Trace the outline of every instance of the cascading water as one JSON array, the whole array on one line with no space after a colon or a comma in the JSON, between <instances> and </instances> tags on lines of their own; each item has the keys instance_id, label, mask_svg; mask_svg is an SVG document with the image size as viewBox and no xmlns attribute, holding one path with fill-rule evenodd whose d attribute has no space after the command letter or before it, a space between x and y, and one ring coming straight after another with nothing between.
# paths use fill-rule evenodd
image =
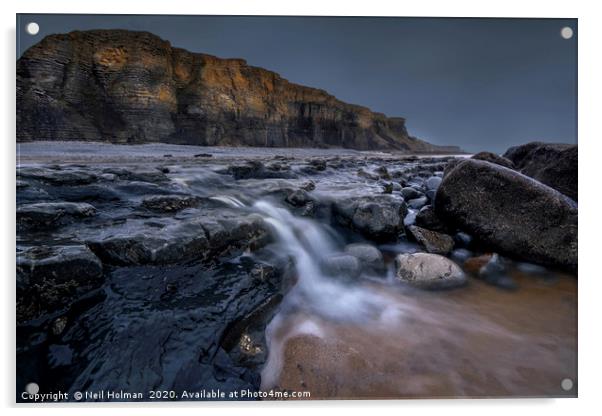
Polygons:
<instances>
[{"instance_id":1,"label":"cascading water","mask_svg":"<svg viewBox=\"0 0 602 416\"><path fill-rule=\"evenodd\" d=\"M339 281L334 277L323 271L321 263L330 256L336 255L339 251L336 244L330 237L324 226L313 220L297 217L284 208L278 207L267 201L263 200L256 202L253 208L264 216L264 220L274 231L279 249L293 258L296 269L298 280L296 285L287 296L284 307L293 307L300 304L324 317L339 320L350 320L364 318L368 316L377 317L386 307L385 299L381 296L357 286Z\"/></svg>"}]
</instances>

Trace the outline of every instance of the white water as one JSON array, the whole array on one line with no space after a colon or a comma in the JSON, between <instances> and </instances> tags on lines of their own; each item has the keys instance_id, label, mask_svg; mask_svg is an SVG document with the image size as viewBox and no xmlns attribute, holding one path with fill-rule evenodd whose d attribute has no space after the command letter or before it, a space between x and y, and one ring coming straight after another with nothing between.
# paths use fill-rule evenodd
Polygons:
<instances>
[{"instance_id":1,"label":"white water","mask_svg":"<svg viewBox=\"0 0 602 416\"><path fill-rule=\"evenodd\" d=\"M298 280L296 286L287 294L284 307L302 307L308 309L326 318L336 320L364 320L367 316L377 320L387 307L387 300L382 296L372 292L365 287L342 282L324 272L320 266L321 260L340 253L336 244L330 237L324 226L315 221L303 218L296 217L287 210L273 205L266 201L259 201L254 204L254 208L264 216L264 221L271 226L277 239L280 249L294 259Z\"/></svg>"},{"instance_id":2,"label":"white water","mask_svg":"<svg viewBox=\"0 0 602 416\"><path fill-rule=\"evenodd\" d=\"M324 271L321 265L324 259L341 253L342 249L331 237L326 226L314 220L295 216L286 209L275 205L265 199L253 203L252 210L260 215L273 231L279 253L290 256L296 270L297 282L293 289L288 293L282 306L286 309L299 309L316 313L324 318L339 321L351 320L356 321L372 320L377 321L383 316L391 316L391 304L389 299L359 283L342 281ZM210 198L236 208L245 208L245 204L233 196L219 195Z\"/></svg>"}]
</instances>

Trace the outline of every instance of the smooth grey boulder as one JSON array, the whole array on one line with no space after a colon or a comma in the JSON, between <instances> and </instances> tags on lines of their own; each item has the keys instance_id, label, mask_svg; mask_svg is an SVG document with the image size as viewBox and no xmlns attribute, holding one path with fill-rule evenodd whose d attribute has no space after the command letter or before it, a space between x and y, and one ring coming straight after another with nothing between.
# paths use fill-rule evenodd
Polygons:
<instances>
[{"instance_id":1,"label":"smooth grey boulder","mask_svg":"<svg viewBox=\"0 0 602 416\"><path fill-rule=\"evenodd\" d=\"M404 227L403 220L407 212L407 207L404 202L389 195L380 195L376 196L371 196L355 198L348 198L334 201L332 208L335 220L340 224L351 228L360 232L368 238L375 240L391 240L397 238L399 234L403 232Z\"/></svg>"},{"instance_id":2,"label":"smooth grey boulder","mask_svg":"<svg viewBox=\"0 0 602 416\"><path fill-rule=\"evenodd\" d=\"M349 254L337 254L323 259L321 263L324 270L330 275L348 278L355 278L360 275L361 269L360 261L356 257Z\"/></svg>"},{"instance_id":3,"label":"smooth grey boulder","mask_svg":"<svg viewBox=\"0 0 602 416\"><path fill-rule=\"evenodd\" d=\"M432 176L425 181L425 187L429 190L435 190L439 187L442 180L440 177L436 176Z\"/></svg>"},{"instance_id":4,"label":"smooth grey boulder","mask_svg":"<svg viewBox=\"0 0 602 416\"><path fill-rule=\"evenodd\" d=\"M428 200L426 196L423 196L418 198L412 199L407 202L408 206L414 209L419 209L421 208L428 203Z\"/></svg>"},{"instance_id":5,"label":"smooth grey boulder","mask_svg":"<svg viewBox=\"0 0 602 416\"><path fill-rule=\"evenodd\" d=\"M374 272L378 273L384 271L385 268L383 256L379 249L371 245L367 244L356 243L354 244L350 244L345 247L345 252L357 258L365 271Z\"/></svg>"},{"instance_id":6,"label":"smooth grey boulder","mask_svg":"<svg viewBox=\"0 0 602 416\"><path fill-rule=\"evenodd\" d=\"M465 285L467 282L467 278L465 274L457 264L447 258L440 255L428 253L419 253L407 254L399 254L395 259L396 271L396 276L399 280L417 288L430 290L449 289Z\"/></svg>"},{"instance_id":7,"label":"smooth grey boulder","mask_svg":"<svg viewBox=\"0 0 602 416\"><path fill-rule=\"evenodd\" d=\"M438 217L468 233L482 243L505 255L540 264L559 267L573 271L577 269L577 206L574 201L555 190L535 180L510 169L484 161L469 159L461 162L446 175L437 193L435 204L435 211Z\"/></svg>"},{"instance_id":8,"label":"smooth grey boulder","mask_svg":"<svg viewBox=\"0 0 602 416\"><path fill-rule=\"evenodd\" d=\"M423 193L412 187L403 187L400 192L404 199L407 200L418 198L424 195L422 194Z\"/></svg>"}]
</instances>

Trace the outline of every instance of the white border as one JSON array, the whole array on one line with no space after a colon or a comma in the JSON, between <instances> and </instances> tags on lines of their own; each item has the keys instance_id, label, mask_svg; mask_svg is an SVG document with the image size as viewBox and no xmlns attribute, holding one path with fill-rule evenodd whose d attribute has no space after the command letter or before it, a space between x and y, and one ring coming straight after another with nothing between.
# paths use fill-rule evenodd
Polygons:
<instances>
[{"instance_id":1,"label":"white border","mask_svg":"<svg viewBox=\"0 0 602 416\"><path fill-rule=\"evenodd\" d=\"M600 108L595 106L601 94L600 81L602 70L600 47L602 21L600 11L593 1L547 1L507 0L495 2L459 0L447 1L413 1L401 2L374 0L368 2L308 0L285 3L281 0L246 1L215 0L211 1L161 0L132 1L110 0L86 2L70 0L30 0L12 4L2 1L3 43L2 84L0 104L2 134L2 181L5 198L1 205L3 225L1 260L4 267L2 295L3 325L0 390L3 405L10 407L10 415L14 410L14 330L14 282L15 142L15 13L200 14L396 16L518 17L545 17L578 18L579 60L579 128L580 206L579 335L579 399L535 400L508 399L504 400L440 400L375 402L371 401L271 403L198 403L192 404L166 403L145 407L144 414L164 416L166 412L201 414L231 413L292 414L324 413L342 410L348 414L364 414L375 406L385 415L419 411L426 414L467 415L486 413L491 416L519 412L541 413L550 416L593 412L599 406L600 370L600 357L602 350L599 319L602 300L602 274L596 258L599 254L599 219L597 202L600 198L599 165L601 150ZM133 413L136 406L106 404L98 408L75 406L46 406L42 408L24 407L25 414L38 409L46 415L82 414Z\"/></svg>"}]
</instances>

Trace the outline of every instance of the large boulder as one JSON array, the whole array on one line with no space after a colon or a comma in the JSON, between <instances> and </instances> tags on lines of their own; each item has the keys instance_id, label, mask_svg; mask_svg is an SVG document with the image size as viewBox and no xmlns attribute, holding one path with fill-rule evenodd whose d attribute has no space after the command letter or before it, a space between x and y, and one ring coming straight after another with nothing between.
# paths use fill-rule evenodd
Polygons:
<instances>
[{"instance_id":1,"label":"large boulder","mask_svg":"<svg viewBox=\"0 0 602 416\"><path fill-rule=\"evenodd\" d=\"M374 240L392 240L397 238L399 234L403 232L404 227L403 220L407 213L407 207L404 202L389 195L379 195L377 196L371 196L338 200L333 203L333 214L338 223L358 231L367 237Z\"/></svg>"},{"instance_id":2,"label":"large boulder","mask_svg":"<svg viewBox=\"0 0 602 416\"><path fill-rule=\"evenodd\" d=\"M491 152L487 152L483 151L485 152L480 152L472 156L472 159L482 160L497 164L503 166L507 168L514 169L514 165L512 161L506 158L507 157L500 156Z\"/></svg>"},{"instance_id":3,"label":"large boulder","mask_svg":"<svg viewBox=\"0 0 602 416\"><path fill-rule=\"evenodd\" d=\"M460 163L445 176L436 196L435 209L437 216L469 233L481 242L502 254L545 265L561 267L565 269L577 270L577 206L574 201L551 188L535 180L512 170L484 161L469 159Z\"/></svg>"},{"instance_id":4,"label":"large boulder","mask_svg":"<svg viewBox=\"0 0 602 416\"><path fill-rule=\"evenodd\" d=\"M440 255L427 253L421 253L407 254L399 254L395 259L396 269L396 276L399 280L417 288L433 290L454 288L460 286L465 285L467 281L467 277L458 265L452 261Z\"/></svg>"},{"instance_id":5,"label":"large boulder","mask_svg":"<svg viewBox=\"0 0 602 416\"><path fill-rule=\"evenodd\" d=\"M553 188L577 201L578 197L578 145L533 142L523 145L510 148L503 156L511 160L520 172L537 180Z\"/></svg>"}]
</instances>

